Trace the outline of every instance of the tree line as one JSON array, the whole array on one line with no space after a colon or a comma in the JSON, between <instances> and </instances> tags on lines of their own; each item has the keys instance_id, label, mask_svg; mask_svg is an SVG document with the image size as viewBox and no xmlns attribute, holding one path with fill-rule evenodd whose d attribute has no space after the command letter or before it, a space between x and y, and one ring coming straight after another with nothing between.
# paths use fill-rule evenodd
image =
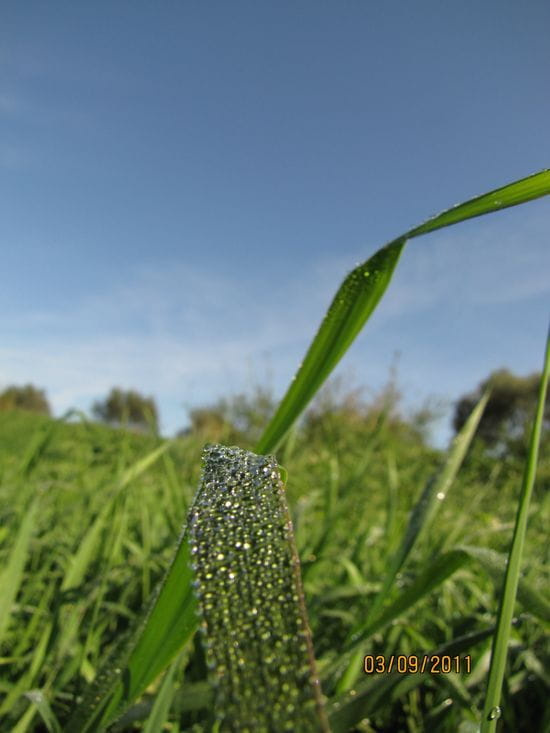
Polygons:
<instances>
[{"instance_id":1,"label":"tree line","mask_svg":"<svg viewBox=\"0 0 550 733\"><path fill-rule=\"evenodd\" d=\"M535 373L525 377L517 376L504 368L493 372L471 392L462 396L455 402L453 420L455 433L461 429L474 406L486 389L491 389L491 394L477 432L477 443L493 455L518 454L524 450L528 431L535 412L540 374ZM229 435L233 438L243 435L258 437L276 405L267 391L258 388L253 397L237 396L230 400L219 400L215 405L190 410L191 426L178 434L198 433L214 440L222 440ZM91 411L96 420L109 425L156 432L158 428L159 416L154 398L135 391L113 387L105 399L94 402ZM10 385L0 393L0 411L13 410L25 410L50 416L51 409L44 390L30 384L22 386ZM325 405L324 413L338 413L339 417L356 423L365 419L365 412L360 410L349 394L342 403ZM546 403L544 417L544 431L547 439L550 434L550 405ZM309 427L314 428L319 419L319 407L308 414Z\"/></svg>"}]
</instances>

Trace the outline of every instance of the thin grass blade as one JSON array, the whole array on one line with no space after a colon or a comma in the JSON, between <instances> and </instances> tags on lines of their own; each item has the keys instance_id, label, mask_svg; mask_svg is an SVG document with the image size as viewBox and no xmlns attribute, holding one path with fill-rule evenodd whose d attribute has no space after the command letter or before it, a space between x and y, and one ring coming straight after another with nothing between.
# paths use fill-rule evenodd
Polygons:
<instances>
[{"instance_id":1,"label":"thin grass blade","mask_svg":"<svg viewBox=\"0 0 550 733\"><path fill-rule=\"evenodd\" d=\"M546 169L502 187L476 197L464 203L455 206L429 219L421 225L409 231L405 236L411 238L427 233L473 218L531 201L549 194L550 190L550 170Z\"/></svg>"},{"instance_id":2,"label":"thin grass blade","mask_svg":"<svg viewBox=\"0 0 550 733\"><path fill-rule=\"evenodd\" d=\"M377 614L384 603L398 573L406 561L421 535L431 523L438 509L447 495L455 479L474 436L491 393L486 392L474 408L461 430L453 440L448 456L442 469L428 481L418 501L411 512L409 520L401 545L392 560L380 592L376 598L363 625L368 625ZM357 632L353 630L352 635Z\"/></svg>"},{"instance_id":3,"label":"thin grass blade","mask_svg":"<svg viewBox=\"0 0 550 733\"><path fill-rule=\"evenodd\" d=\"M496 730L497 721L500 717L500 699L506 664L507 650L521 567L521 561L526 531L529 508L536 472L539 448L550 368L550 328L547 338L543 371L541 379L536 414L531 433L527 460L519 500L515 526L498 614L497 629L493 643L488 683L481 725L481 733L490 733Z\"/></svg>"},{"instance_id":4,"label":"thin grass blade","mask_svg":"<svg viewBox=\"0 0 550 733\"><path fill-rule=\"evenodd\" d=\"M36 708L49 733L62 733L61 727L55 715L52 710L48 701L41 690L31 690L24 695L26 696Z\"/></svg>"},{"instance_id":5,"label":"thin grass blade","mask_svg":"<svg viewBox=\"0 0 550 733\"><path fill-rule=\"evenodd\" d=\"M364 635L366 631L373 628L373 622L383 617L381 611L395 580L421 535L429 525L454 481L470 445L490 395L487 391L474 408L460 432L454 439L448 456L442 469L428 481L419 499L413 508L400 546L391 561L380 591L376 597L365 619L350 632L348 642ZM338 688L341 693L351 687L359 674L358 651L352 658L347 669L340 682Z\"/></svg>"},{"instance_id":6,"label":"thin grass blade","mask_svg":"<svg viewBox=\"0 0 550 733\"><path fill-rule=\"evenodd\" d=\"M493 580L498 588L501 588L504 580L509 557L503 554L487 548L467 546L461 546L457 549L463 550L482 566ZM523 606L525 610L545 623L550 623L550 603L523 579L520 577L517 590L517 598Z\"/></svg>"},{"instance_id":7,"label":"thin grass blade","mask_svg":"<svg viewBox=\"0 0 550 733\"><path fill-rule=\"evenodd\" d=\"M382 700L396 700L407 691L425 682L430 676L429 674L415 674L403 675L398 672L393 672L385 675L377 675L362 680L350 691L336 697L332 700L328 710L330 724L332 733L347 733L363 719L375 713ZM494 627L471 633L457 638L441 646L433 652L432 656L436 658L446 656L453 657L470 651L474 646L490 637L494 632Z\"/></svg>"},{"instance_id":8,"label":"thin grass blade","mask_svg":"<svg viewBox=\"0 0 550 733\"><path fill-rule=\"evenodd\" d=\"M164 454L169 449L174 442L168 439L142 458L137 461L127 468L122 474L117 484L117 491L121 490L143 473L152 465L156 462L158 458Z\"/></svg>"},{"instance_id":9,"label":"thin grass blade","mask_svg":"<svg viewBox=\"0 0 550 733\"><path fill-rule=\"evenodd\" d=\"M5 633L10 619L12 606L15 600L23 578L23 573L34 526L39 500L35 499L25 514L18 531L15 542L11 551L6 565L0 576L0 643Z\"/></svg>"},{"instance_id":10,"label":"thin grass blade","mask_svg":"<svg viewBox=\"0 0 550 733\"><path fill-rule=\"evenodd\" d=\"M352 688L361 673L361 661L363 654L363 644L365 640L401 616L420 601L425 598L458 570L466 565L470 560L469 554L461 550L452 550L441 555L427 565L409 587L391 603L373 620L355 632L348 645L352 647L348 653L344 653L343 658L349 660L346 669L337 686L337 693L343 693Z\"/></svg>"},{"instance_id":11,"label":"thin grass blade","mask_svg":"<svg viewBox=\"0 0 550 733\"><path fill-rule=\"evenodd\" d=\"M167 441L133 464L123 472L110 499L104 506L86 532L79 545L78 549L71 559L69 567L65 575L61 589L65 590L78 586L82 581L92 561L96 555L96 549L105 527L112 513L112 508L119 492L148 469L170 446L171 442Z\"/></svg>"},{"instance_id":12,"label":"thin grass blade","mask_svg":"<svg viewBox=\"0 0 550 733\"><path fill-rule=\"evenodd\" d=\"M123 642L88 689L82 702L69 721L64 733L85 733L89 731L101 731L123 713L127 708L165 668L194 633L197 626L196 601L192 586L192 576L187 535L185 530L180 537L175 555L162 583L144 612L136 632Z\"/></svg>"},{"instance_id":13,"label":"thin grass blade","mask_svg":"<svg viewBox=\"0 0 550 733\"><path fill-rule=\"evenodd\" d=\"M56 420L49 423L47 427L36 432L33 436L24 454L18 469L19 474L23 477L29 477L35 467L51 441L58 427L59 421Z\"/></svg>"},{"instance_id":14,"label":"thin grass blade","mask_svg":"<svg viewBox=\"0 0 550 733\"><path fill-rule=\"evenodd\" d=\"M150 714L143 729L143 733L156 733L162 730L168 716L173 700L175 691L174 682L174 677L180 660L176 658L176 661L168 668L157 695Z\"/></svg>"}]
</instances>

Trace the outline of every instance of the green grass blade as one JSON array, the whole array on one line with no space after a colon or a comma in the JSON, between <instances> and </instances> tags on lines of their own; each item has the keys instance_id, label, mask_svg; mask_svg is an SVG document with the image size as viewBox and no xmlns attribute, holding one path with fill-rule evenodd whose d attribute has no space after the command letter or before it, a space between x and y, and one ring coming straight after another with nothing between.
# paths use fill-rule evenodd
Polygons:
<instances>
[{"instance_id":1,"label":"green grass blade","mask_svg":"<svg viewBox=\"0 0 550 733\"><path fill-rule=\"evenodd\" d=\"M29 729L30 725L32 724L33 720L37 713L37 709L34 704L30 704L25 712L13 728L10 733L26 733Z\"/></svg>"},{"instance_id":2,"label":"green grass blade","mask_svg":"<svg viewBox=\"0 0 550 733\"><path fill-rule=\"evenodd\" d=\"M82 581L96 555L96 549L105 527L112 513L112 509L118 493L148 469L170 446L171 442L167 441L136 462L123 472L110 499L104 506L86 532L79 545L78 549L71 559L69 567L63 581L61 590L65 590L78 586Z\"/></svg>"},{"instance_id":3,"label":"green grass blade","mask_svg":"<svg viewBox=\"0 0 550 733\"><path fill-rule=\"evenodd\" d=\"M109 501L98 514L86 532L76 551L71 557L61 588L62 591L78 586L82 581L91 563L95 557L96 549L105 526L109 519L111 513L112 503Z\"/></svg>"},{"instance_id":4,"label":"green grass blade","mask_svg":"<svg viewBox=\"0 0 550 733\"><path fill-rule=\"evenodd\" d=\"M26 696L36 708L46 727L49 733L62 733L61 727L50 706L48 701L41 690L31 690L24 695Z\"/></svg>"},{"instance_id":5,"label":"green grass blade","mask_svg":"<svg viewBox=\"0 0 550 733\"><path fill-rule=\"evenodd\" d=\"M122 474L117 484L117 490L121 490L143 473L156 462L158 458L164 454L173 443L173 440L167 440L142 458L137 461L126 469Z\"/></svg>"},{"instance_id":6,"label":"green grass blade","mask_svg":"<svg viewBox=\"0 0 550 733\"><path fill-rule=\"evenodd\" d=\"M550 170L544 170L538 173L477 197L443 212L394 240L379 250L369 259L354 269L344 280L337 292L297 373L255 448L256 453L264 454L275 451L279 446L286 433L324 382L350 346L376 307L388 286L406 241L411 238L479 216L522 203L550 194Z\"/></svg>"},{"instance_id":7,"label":"green grass blade","mask_svg":"<svg viewBox=\"0 0 550 733\"><path fill-rule=\"evenodd\" d=\"M473 438L489 397L489 392L486 392L475 406L462 429L454 439L448 456L441 471L429 480L412 510L401 544L391 560L381 588L364 620L352 629L348 637L348 643L376 630L376 624L384 615L381 611L396 578L422 533L426 530L454 481ZM347 669L339 683L338 689L341 693L352 686L360 672L356 653L352 658ZM395 609L393 603L388 610L392 619Z\"/></svg>"},{"instance_id":8,"label":"green grass blade","mask_svg":"<svg viewBox=\"0 0 550 733\"><path fill-rule=\"evenodd\" d=\"M365 626L376 616L387 597L397 575L403 566L420 536L430 524L442 502L446 497L451 486L454 481L473 438L491 393L486 392L475 406L463 427L453 441L449 454L441 471L429 480L418 501L411 512L408 524L401 545L392 560L381 590L368 613ZM352 634L356 633L355 629Z\"/></svg>"},{"instance_id":9,"label":"green grass blade","mask_svg":"<svg viewBox=\"0 0 550 733\"><path fill-rule=\"evenodd\" d=\"M273 456L259 456L237 448L211 444L205 448L203 480L190 513L189 527L200 608L207 639L207 659L216 682L216 716L221 730L251 730L259 732L291 730L300 733L328 730L315 668L311 639L300 580L299 562L293 538L292 528L278 466Z\"/></svg>"},{"instance_id":10,"label":"green grass blade","mask_svg":"<svg viewBox=\"0 0 550 733\"><path fill-rule=\"evenodd\" d=\"M44 453L58 428L59 421L51 421L47 426L37 431L33 436L23 457L18 469L19 473L22 477L28 478Z\"/></svg>"},{"instance_id":11,"label":"green grass blade","mask_svg":"<svg viewBox=\"0 0 550 733\"><path fill-rule=\"evenodd\" d=\"M175 673L180 662L177 658L176 661L169 667L158 692L150 714L143 729L143 733L156 733L162 730L167 719L174 696L175 689L174 684L174 679Z\"/></svg>"},{"instance_id":12,"label":"green grass blade","mask_svg":"<svg viewBox=\"0 0 550 733\"><path fill-rule=\"evenodd\" d=\"M502 588L508 562L508 557L503 554L487 548L467 546L461 546L456 549L461 549L466 552L485 569L488 574L493 580L498 589ZM517 590L517 597L520 602L528 613L536 617L546 623L550 623L550 603L525 581L520 577Z\"/></svg>"},{"instance_id":13,"label":"green grass blade","mask_svg":"<svg viewBox=\"0 0 550 733\"><path fill-rule=\"evenodd\" d=\"M386 291L406 241L402 237L382 248L363 264L355 268L343 281L332 302L297 374L255 449L257 453L264 454L277 448L288 430L330 374L354 340Z\"/></svg>"},{"instance_id":14,"label":"green grass blade","mask_svg":"<svg viewBox=\"0 0 550 733\"><path fill-rule=\"evenodd\" d=\"M161 585L145 613L145 618L138 630L109 661L89 688L81 705L72 716L66 728L66 733L84 733L88 731L101 731L128 707L164 669L193 634L197 627L196 602L192 587L192 578L187 532L183 531L174 558Z\"/></svg>"},{"instance_id":15,"label":"green grass blade","mask_svg":"<svg viewBox=\"0 0 550 733\"><path fill-rule=\"evenodd\" d=\"M497 721L500 716L500 701L503 678L505 673L507 650L521 566L521 561L526 531L529 507L536 471L548 381L550 373L550 329L547 338L543 372L541 379L536 415L531 433L527 460L520 495L514 531L498 615L497 628L493 643L488 683L481 725L481 733L489 733L496 730Z\"/></svg>"},{"instance_id":16,"label":"green grass blade","mask_svg":"<svg viewBox=\"0 0 550 733\"><path fill-rule=\"evenodd\" d=\"M428 595L458 570L467 564L470 560L469 554L461 550L452 550L443 554L427 565L409 587L391 603L372 621L355 632L350 642L353 646L351 652L342 656L350 659L345 672L337 685L337 692L342 693L350 689L355 683L361 672L361 662L363 651L363 642L368 638L398 618Z\"/></svg>"},{"instance_id":17,"label":"green grass blade","mask_svg":"<svg viewBox=\"0 0 550 733\"><path fill-rule=\"evenodd\" d=\"M406 237L411 238L443 228L460 222L527 202L550 194L550 170L546 169L537 173L476 197L466 202L453 207L429 219L421 225L407 232Z\"/></svg>"},{"instance_id":18,"label":"green grass blade","mask_svg":"<svg viewBox=\"0 0 550 733\"><path fill-rule=\"evenodd\" d=\"M0 576L0 643L4 635L10 621L11 610L21 584L29 546L31 539L39 500L35 500L30 506L24 516L18 531L17 536L6 565Z\"/></svg>"},{"instance_id":19,"label":"green grass blade","mask_svg":"<svg viewBox=\"0 0 550 733\"><path fill-rule=\"evenodd\" d=\"M376 713L378 707L385 707L388 699L395 700L404 693L403 686L410 690L414 686L422 685L431 676L427 674L413 674L403 675L397 672L383 675L377 675L364 679L355 686L353 690L333 699L328 709L329 719L332 733L347 733L363 719ZM471 633L454 639L444 644L431 653L433 657L454 656L463 654L471 650L473 646L489 638L494 633L494 627Z\"/></svg>"}]
</instances>

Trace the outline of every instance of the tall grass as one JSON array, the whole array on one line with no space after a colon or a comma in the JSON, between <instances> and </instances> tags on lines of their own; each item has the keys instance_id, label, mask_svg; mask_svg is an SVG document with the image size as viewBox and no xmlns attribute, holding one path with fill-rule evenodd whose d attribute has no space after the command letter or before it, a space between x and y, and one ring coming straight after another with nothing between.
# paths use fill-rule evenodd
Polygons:
<instances>
[{"instance_id":1,"label":"tall grass","mask_svg":"<svg viewBox=\"0 0 550 733\"><path fill-rule=\"evenodd\" d=\"M491 664L483 713L481 731L487 733L495 730L497 721L501 715L500 701L502 685L505 673L507 650L512 619L520 577L522 556L525 539L529 509L535 478L549 375L550 371L550 329L548 334L536 415L532 427L527 458L518 506L513 537L509 553L498 616L497 629L493 640Z\"/></svg>"},{"instance_id":2,"label":"tall grass","mask_svg":"<svg viewBox=\"0 0 550 733\"><path fill-rule=\"evenodd\" d=\"M296 375L252 453L242 451L233 476L220 463L209 467L207 452L199 491L191 503L198 476L196 440L178 444L116 431L107 435L96 425L44 421L25 448L15 441L17 415L4 430L5 454L0 456L4 502L3 596L0 605L0 632L4 632L0 710L6 729L24 733L40 724L53 731L131 730L274 730L279 723L289 730L325 729L327 716L332 731L373 730L371 724L412 731L425 724L448 731L484 720L498 703L515 587L526 612L521 632L531 645L522 644L503 707L506 724L519 731L513 690L529 691L530 679L545 680L540 624L550 622L549 605L539 592L537 571L519 581L519 561L530 489L524 489L519 505L519 518L509 563L497 531L479 515L473 533L458 508L446 509L455 496L468 496L468 483L460 483L460 470L488 396L484 396L445 458L431 453L411 437L383 418L354 441L348 428L342 454L321 443L303 442L295 423L351 344L383 296L408 239L550 193L550 172L544 171L459 205L398 237L347 276L337 293ZM241 542L240 533L254 538L255 551L238 565L240 585L219 582L230 566L216 564L207 551L212 539L193 530L201 513L211 512L218 536ZM276 450L287 464L284 470L272 458L268 474L250 479L265 502L260 526L254 511L237 515L216 509L217 502L246 486L244 466ZM422 669L364 675L361 658L370 653L383 657L456 658L470 669L437 676ZM272 594L261 592L251 605L250 588L263 585L254 561L266 562L265 582L285 588L275 629L265 626L275 608ZM492 600L506 572L506 583L487 695L483 693L493 632ZM252 697L276 701L260 719L250 713ZM482 489L502 498L512 490L495 478ZM269 661L304 670L302 677L270 671ZM313 691L306 714L299 692L307 679ZM532 447L528 464L530 487L536 464L536 450ZM286 483L294 521L293 532L281 483ZM206 656L194 633L199 623L205 635ZM211 615L208 598L216 596L221 616ZM298 555L302 558L306 609L302 597ZM233 551L222 543L216 550L225 557ZM217 694L206 682L208 663ZM184 519L190 505L190 529ZM318 695L319 679L326 700ZM539 539L544 523L534 529Z\"/></svg>"}]
</instances>

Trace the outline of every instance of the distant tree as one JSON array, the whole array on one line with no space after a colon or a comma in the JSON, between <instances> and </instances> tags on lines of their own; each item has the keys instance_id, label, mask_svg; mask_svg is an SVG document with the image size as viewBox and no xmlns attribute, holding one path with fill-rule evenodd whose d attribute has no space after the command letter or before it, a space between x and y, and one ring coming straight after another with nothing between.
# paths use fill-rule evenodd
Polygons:
<instances>
[{"instance_id":1,"label":"distant tree","mask_svg":"<svg viewBox=\"0 0 550 733\"><path fill-rule=\"evenodd\" d=\"M51 416L51 410L44 391L37 388L31 384L23 386L18 386L12 385L5 389L0 395L0 410L12 410L17 409L29 411Z\"/></svg>"},{"instance_id":2,"label":"distant tree","mask_svg":"<svg viewBox=\"0 0 550 733\"><path fill-rule=\"evenodd\" d=\"M198 407L189 411L189 417L191 422L191 426L179 432L180 437L192 434L196 435L205 441L218 442L226 442L231 428L218 406L212 406L210 407Z\"/></svg>"},{"instance_id":3,"label":"distant tree","mask_svg":"<svg viewBox=\"0 0 550 733\"><path fill-rule=\"evenodd\" d=\"M222 398L212 405L190 409L189 414L191 426L177 433L181 436L192 434L199 435L203 439L218 442L255 443L259 438L275 409L275 402L274 398L269 390L257 385L248 394L242 393L234 395L228 398Z\"/></svg>"},{"instance_id":4,"label":"distant tree","mask_svg":"<svg viewBox=\"0 0 550 733\"><path fill-rule=\"evenodd\" d=\"M302 425L305 437L311 443L317 441L330 444L334 450L340 445L345 449L352 443L363 442L370 436L378 434L386 438L390 435L395 439L404 440L420 444L424 442L423 430L412 420L407 419L402 413L400 406L402 396L397 381L395 369L391 369L387 383L377 391L369 390L372 395L368 399L364 397L365 386L353 386L350 380L337 376L327 381L305 413ZM424 423L428 423L428 418L424 417Z\"/></svg>"},{"instance_id":5,"label":"distant tree","mask_svg":"<svg viewBox=\"0 0 550 733\"><path fill-rule=\"evenodd\" d=\"M461 429L471 411L487 387L491 387L492 391L478 428L477 437L482 440L487 448L498 454L506 452L521 453L525 450L526 440L535 414L541 375L538 372L525 377L516 376L505 368L491 373L478 387L474 392L463 396L456 402L453 424L456 433ZM550 403L546 401L543 428L547 438L550 428Z\"/></svg>"},{"instance_id":6,"label":"distant tree","mask_svg":"<svg viewBox=\"0 0 550 733\"><path fill-rule=\"evenodd\" d=\"M94 403L92 410L93 416L105 423L116 425L124 425L132 428L143 429L151 428L155 431L158 427L158 414L155 402L152 397L146 397L133 390L125 391L119 388L113 388L105 400Z\"/></svg>"}]
</instances>

